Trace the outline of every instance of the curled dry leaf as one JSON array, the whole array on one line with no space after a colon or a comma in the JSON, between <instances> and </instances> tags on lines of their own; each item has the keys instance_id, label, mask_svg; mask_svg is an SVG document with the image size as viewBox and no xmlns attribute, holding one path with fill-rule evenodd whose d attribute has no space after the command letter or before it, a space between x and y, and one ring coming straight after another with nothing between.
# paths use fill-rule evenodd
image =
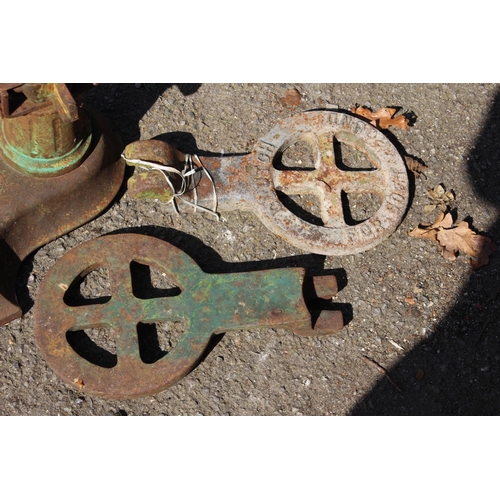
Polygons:
<instances>
[{"instance_id":1,"label":"curled dry leaf","mask_svg":"<svg viewBox=\"0 0 500 500\"><path fill-rule=\"evenodd\" d=\"M403 130L407 130L409 121L403 114L395 118L394 116L398 109L394 108L382 108L375 112L371 111L369 108L362 106L358 106L351 109L351 112L359 116L369 119L371 124L382 129L386 129L390 126L394 126Z\"/></svg>"},{"instance_id":2,"label":"curled dry leaf","mask_svg":"<svg viewBox=\"0 0 500 500\"><path fill-rule=\"evenodd\" d=\"M442 212L446 211L449 204L455 200L455 194L451 191L446 191L445 187L441 184L439 184L427 192L428 197L431 199L431 203L424 207L424 213L428 214L434 210L435 208L439 208Z\"/></svg>"},{"instance_id":3,"label":"curled dry leaf","mask_svg":"<svg viewBox=\"0 0 500 500\"><path fill-rule=\"evenodd\" d=\"M430 239L435 241L440 245L443 257L454 262L458 253L462 252L470 256L469 262L474 269L476 269L488 263L489 257L497 248L497 244L487 237L479 235L470 229L469 224L465 221L461 222L455 227L451 213L440 212L439 216L433 224L428 226L420 225L408 233L410 236Z\"/></svg>"},{"instance_id":4,"label":"curled dry leaf","mask_svg":"<svg viewBox=\"0 0 500 500\"><path fill-rule=\"evenodd\" d=\"M404 158L406 165L408 169L409 170L416 174L418 178L422 173L425 177L425 171L428 167L422 163L422 162L415 158L405 155Z\"/></svg>"}]
</instances>

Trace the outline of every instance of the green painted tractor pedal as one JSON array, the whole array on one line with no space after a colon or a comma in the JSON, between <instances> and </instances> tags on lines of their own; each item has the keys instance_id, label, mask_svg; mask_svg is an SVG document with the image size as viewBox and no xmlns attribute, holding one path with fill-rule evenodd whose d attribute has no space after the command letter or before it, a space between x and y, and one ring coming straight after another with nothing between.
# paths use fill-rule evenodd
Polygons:
<instances>
[{"instance_id":1,"label":"green painted tractor pedal","mask_svg":"<svg viewBox=\"0 0 500 500\"><path fill-rule=\"evenodd\" d=\"M34 309L34 331L39 348L51 368L68 384L94 395L119 399L140 397L157 393L175 384L195 367L206 350L213 335L227 331L263 327L288 329L300 335L327 335L338 331L345 326L341 310L322 310L315 321L303 295L305 269L289 268L225 274L207 274L183 251L162 240L153 237L129 233L104 236L78 246L67 253L53 266L40 286ZM160 322L176 322L184 324L184 331L174 346L156 360L144 362L139 337L139 327ZM132 271L133 266L145 266L159 270L172 283L172 287L146 297L137 292ZM114 332L115 352L108 352L104 358L93 358L81 346L89 342L85 332L93 328L109 329ZM79 295L78 288L88 273L101 268L106 268L109 276L109 296L89 300ZM335 275L313 277L316 296L321 299L332 299L338 291Z\"/></svg>"}]
</instances>

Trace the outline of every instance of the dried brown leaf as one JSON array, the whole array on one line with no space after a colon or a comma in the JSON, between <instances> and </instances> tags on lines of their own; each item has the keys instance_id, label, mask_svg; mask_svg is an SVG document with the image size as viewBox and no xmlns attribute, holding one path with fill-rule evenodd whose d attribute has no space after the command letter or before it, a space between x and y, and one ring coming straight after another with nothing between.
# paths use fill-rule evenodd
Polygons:
<instances>
[{"instance_id":1,"label":"dried brown leaf","mask_svg":"<svg viewBox=\"0 0 500 500\"><path fill-rule=\"evenodd\" d=\"M301 102L302 98L301 94L294 88L288 88L285 93L285 96L279 99L281 103L289 107L294 107L298 106Z\"/></svg>"},{"instance_id":2,"label":"dried brown leaf","mask_svg":"<svg viewBox=\"0 0 500 500\"><path fill-rule=\"evenodd\" d=\"M445 187L441 184L439 184L429 191L428 189L427 195L433 200L438 203L443 203L448 204L455 200L455 194L451 191L446 191Z\"/></svg>"},{"instance_id":3,"label":"dried brown leaf","mask_svg":"<svg viewBox=\"0 0 500 500\"><path fill-rule=\"evenodd\" d=\"M469 259L469 263L474 270L485 265L489 262L489 256L497 250L497 244L489 238L485 237L481 237L483 238L480 243L480 246L477 257L474 259Z\"/></svg>"},{"instance_id":4,"label":"dried brown leaf","mask_svg":"<svg viewBox=\"0 0 500 500\"><path fill-rule=\"evenodd\" d=\"M455 200L455 194L451 191L446 191L443 185L439 184L432 189L427 192L428 197L433 201L429 204L424 207L424 213L427 214L431 213L435 208L439 208L441 212L445 212L448 208L449 204Z\"/></svg>"},{"instance_id":5,"label":"dried brown leaf","mask_svg":"<svg viewBox=\"0 0 500 500\"><path fill-rule=\"evenodd\" d=\"M383 129L388 129L390 125L400 129L404 130L408 130L408 119L403 115L393 118L380 118L378 121L378 126Z\"/></svg>"},{"instance_id":6,"label":"dried brown leaf","mask_svg":"<svg viewBox=\"0 0 500 500\"><path fill-rule=\"evenodd\" d=\"M422 174L426 175L424 174L425 171L428 167L421 162L415 158L405 155L404 159L407 167L410 171L414 172L418 177Z\"/></svg>"},{"instance_id":7,"label":"dried brown leaf","mask_svg":"<svg viewBox=\"0 0 500 500\"><path fill-rule=\"evenodd\" d=\"M431 204L424 206L424 214L428 215L429 214L437 208L437 205Z\"/></svg>"},{"instance_id":8,"label":"dried brown leaf","mask_svg":"<svg viewBox=\"0 0 500 500\"><path fill-rule=\"evenodd\" d=\"M368 119L372 125L382 129L386 129L390 126L394 126L403 130L407 130L409 121L403 114L397 117L393 115L397 112L397 108L382 108L375 112L372 111L368 108L363 106L359 106L351 109L351 112L357 115Z\"/></svg>"},{"instance_id":9,"label":"dried brown leaf","mask_svg":"<svg viewBox=\"0 0 500 500\"><path fill-rule=\"evenodd\" d=\"M440 245L443 257L449 260L454 261L460 251L472 257L469 261L473 268L476 269L488 263L490 255L497 249L497 245L490 238L476 234L469 226L469 224L465 221L460 222L457 226L453 226L453 219L450 213L446 214L441 212L435 222L429 226L420 225L409 233L410 236L430 239L434 240Z\"/></svg>"},{"instance_id":10,"label":"dried brown leaf","mask_svg":"<svg viewBox=\"0 0 500 500\"><path fill-rule=\"evenodd\" d=\"M389 119L393 117L397 110L396 108L381 108L375 112L372 111L368 108L363 106L359 106L356 108L352 108L352 112L359 115L371 120L384 119Z\"/></svg>"},{"instance_id":11,"label":"dried brown leaf","mask_svg":"<svg viewBox=\"0 0 500 500\"><path fill-rule=\"evenodd\" d=\"M389 119L393 117L397 111L397 109L396 108L392 108L384 107L375 112L372 112L372 117L375 119Z\"/></svg>"},{"instance_id":12,"label":"dried brown leaf","mask_svg":"<svg viewBox=\"0 0 500 500\"><path fill-rule=\"evenodd\" d=\"M467 222L463 221L456 227L455 227L441 231L437 234L437 240L443 248L444 254L453 255L453 258L448 257L452 261L458 252L463 252L474 258L477 257L480 246L480 240L481 236L476 235L469 227Z\"/></svg>"},{"instance_id":13,"label":"dried brown leaf","mask_svg":"<svg viewBox=\"0 0 500 500\"><path fill-rule=\"evenodd\" d=\"M420 225L408 233L408 236L425 238L432 239L437 241L437 235L439 231L443 228L447 228L451 227L453 223L453 219L451 213L445 214L444 212L440 212L436 221L432 224L428 226Z\"/></svg>"},{"instance_id":14,"label":"dried brown leaf","mask_svg":"<svg viewBox=\"0 0 500 500\"><path fill-rule=\"evenodd\" d=\"M427 193L429 197L435 200L440 200L443 196L445 194L445 190L443 185L441 183L434 187L434 188L430 190L429 189Z\"/></svg>"}]
</instances>

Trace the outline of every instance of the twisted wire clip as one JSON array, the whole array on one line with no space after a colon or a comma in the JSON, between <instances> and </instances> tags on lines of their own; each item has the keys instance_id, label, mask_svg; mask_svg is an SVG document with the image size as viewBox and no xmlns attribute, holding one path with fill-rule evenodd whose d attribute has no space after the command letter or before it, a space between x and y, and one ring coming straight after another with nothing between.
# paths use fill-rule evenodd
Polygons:
<instances>
[{"instance_id":1,"label":"twisted wire clip","mask_svg":"<svg viewBox=\"0 0 500 500\"><path fill-rule=\"evenodd\" d=\"M217 211L218 201L215 183L211 175L201 161L198 155L185 154L184 169L181 171L172 166L166 165L156 162L133 158L127 158L123 153L121 156L128 165L137 167L147 170L155 170L161 172L172 193L172 199L167 203L172 203L176 213L180 214L177 202L180 201L187 204L193 208L195 213L198 209L216 217L217 221L221 218ZM196 183L194 180L194 175L199 172L206 176L210 182L212 188L213 208L209 209L198 204L198 199ZM180 187L176 190L170 176L172 174L179 176L181 181ZM182 197L188 190L193 190L193 195L194 203Z\"/></svg>"}]
</instances>

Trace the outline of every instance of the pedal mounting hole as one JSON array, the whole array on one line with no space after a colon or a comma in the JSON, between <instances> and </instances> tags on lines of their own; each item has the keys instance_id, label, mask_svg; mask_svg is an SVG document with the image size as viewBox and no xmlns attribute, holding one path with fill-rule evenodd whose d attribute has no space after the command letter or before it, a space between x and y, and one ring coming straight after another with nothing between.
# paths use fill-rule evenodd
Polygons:
<instances>
[{"instance_id":1,"label":"pedal mounting hole","mask_svg":"<svg viewBox=\"0 0 500 500\"><path fill-rule=\"evenodd\" d=\"M77 354L91 363L106 368L112 368L117 365L116 344L116 334L112 328L89 328L73 331L67 331L66 338L69 344Z\"/></svg>"},{"instance_id":2,"label":"pedal mounting hole","mask_svg":"<svg viewBox=\"0 0 500 500\"><path fill-rule=\"evenodd\" d=\"M320 205L318 197L312 194L291 195L287 195L280 191L276 192L278 198L285 208L301 219L311 224L319 226L324 226L321 216Z\"/></svg>"},{"instance_id":3,"label":"pedal mounting hole","mask_svg":"<svg viewBox=\"0 0 500 500\"><path fill-rule=\"evenodd\" d=\"M73 307L94 304L103 304L107 302L111 299L111 288L108 268L102 267L98 267L83 275L74 280L65 293L63 301L68 305Z\"/></svg>"},{"instance_id":4,"label":"pedal mounting hole","mask_svg":"<svg viewBox=\"0 0 500 500\"><path fill-rule=\"evenodd\" d=\"M186 325L184 321L171 321L167 322L141 323L137 325L138 340L139 346L139 352L142 362L150 364L155 363L166 355L173 349L186 329Z\"/></svg>"},{"instance_id":5,"label":"pedal mounting hole","mask_svg":"<svg viewBox=\"0 0 500 500\"><path fill-rule=\"evenodd\" d=\"M310 141L306 140L298 140L277 154L274 163L274 167L278 170L314 170L316 167L316 161L314 148Z\"/></svg>"},{"instance_id":6,"label":"pedal mounting hole","mask_svg":"<svg viewBox=\"0 0 500 500\"><path fill-rule=\"evenodd\" d=\"M132 290L135 297L142 299L177 296L181 293L181 289L173 279L166 273L162 270L155 267L132 261L130 264L130 268L132 280Z\"/></svg>"},{"instance_id":7,"label":"pedal mounting hole","mask_svg":"<svg viewBox=\"0 0 500 500\"><path fill-rule=\"evenodd\" d=\"M380 208L383 201L376 194L370 193L347 193L342 191L341 195L344 217L346 224L352 226L360 223L373 217Z\"/></svg>"},{"instance_id":8,"label":"pedal mounting hole","mask_svg":"<svg viewBox=\"0 0 500 500\"><path fill-rule=\"evenodd\" d=\"M338 169L345 171L371 171L376 170L376 166L372 163L366 154L352 146L348 144L340 142L334 138L333 143L333 149L335 156L335 163Z\"/></svg>"}]
</instances>

